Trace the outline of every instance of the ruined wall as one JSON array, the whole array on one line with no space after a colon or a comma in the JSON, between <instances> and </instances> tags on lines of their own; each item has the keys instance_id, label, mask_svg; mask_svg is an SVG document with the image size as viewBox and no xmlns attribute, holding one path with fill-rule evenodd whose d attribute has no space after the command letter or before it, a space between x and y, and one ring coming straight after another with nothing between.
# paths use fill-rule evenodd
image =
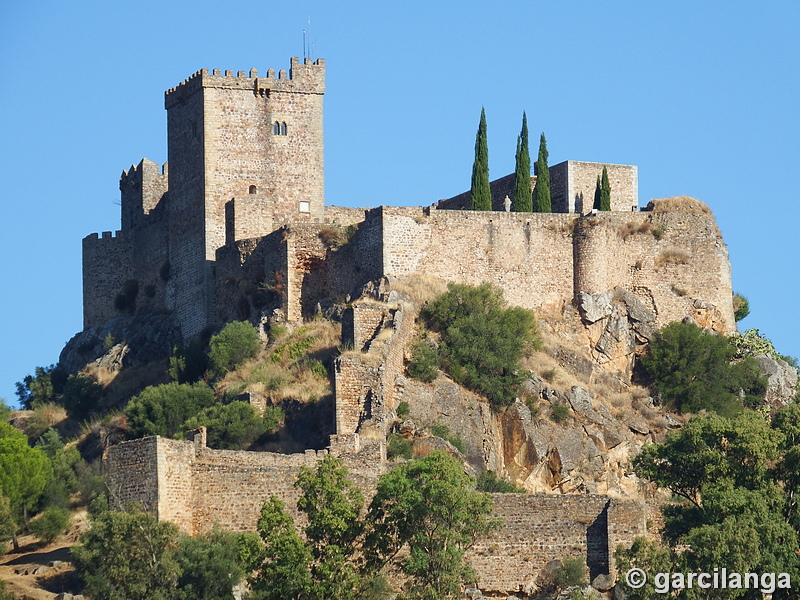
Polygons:
<instances>
[{"instance_id":1,"label":"ruined wall","mask_svg":"<svg viewBox=\"0 0 800 600\"><path fill-rule=\"evenodd\" d=\"M393 412L401 399L404 387L404 357L406 349L415 331L415 320L418 309L414 304L406 299L391 297L397 292L390 292L390 302L385 303L368 300L355 303L343 316L343 343L353 345L353 349L338 357L334 364L336 430L337 434L365 433L369 431L384 438L393 419Z\"/></svg>"},{"instance_id":2,"label":"ruined wall","mask_svg":"<svg viewBox=\"0 0 800 600\"><path fill-rule=\"evenodd\" d=\"M520 213L430 210L410 208L381 207L383 248L383 275L404 276L419 273L440 277L448 281L475 285L486 282L499 286L510 303L532 309L550 305L559 306L573 297L572 230L574 215L543 213Z\"/></svg>"},{"instance_id":3,"label":"ruined wall","mask_svg":"<svg viewBox=\"0 0 800 600\"><path fill-rule=\"evenodd\" d=\"M285 276L287 265L285 230L279 229L264 237L239 241L225 246L217 251L215 269L216 322L221 324L234 320L256 319L263 312L268 312L274 308L285 308L286 300L286 281Z\"/></svg>"},{"instance_id":4,"label":"ruined wall","mask_svg":"<svg viewBox=\"0 0 800 600\"><path fill-rule=\"evenodd\" d=\"M736 330L733 315L730 263L726 247L712 215L703 211L694 212L670 211L672 212L600 213L580 219L576 225L575 242L575 292L604 292L620 286L634 293L645 305L656 313L656 326L660 327L670 322L692 316L702 325L728 334Z\"/></svg>"},{"instance_id":5,"label":"ruined wall","mask_svg":"<svg viewBox=\"0 0 800 600\"><path fill-rule=\"evenodd\" d=\"M479 541L471 550L469 554L479 578L479 588L485 592L506 592L517 590L535 581L541 570L549 561L568 557L585 556L590 577L614 571L613 553L618 544L631 543L636 536L646 535L645 508L641 502L610 499L606 496L586 495L502 494L493 494L494 515L504 520L502 528Z\"/></svg>"},{"instance_id":6,"label":"ruined wall","mask_svg":"<svg viewBox=\"0 0 800 600\"><path fill-rule=\"evenodd\" d=\"M254 531L263 500L273 494L283 500L289 513L302 525L303 519L296 506L300 491L293 485L301 467L313 468L326 452L309 451L291 455L207 449L201 442L179 441L153 437L119 444L109 449L108 463L113 505L119 507L130 501L137 501L161 519L176 523L184 531L193 535L208 530L216 523L227 530ZM614 572L613 553L618 544L633 542L634 537L645 534L645 506L639 502L615 500L604 496L583 495L493 494L494 515L504 520L502 528L476 544L469 554L478 575L480 588L485 591L514 591L533 581L549 561L572 556L585 556L590 575ZM331 436L330 452L342 458L354 482L369 500L385 465L385 444L367 441L357 435Z\"/></svg>"},{"instance_id":7,"label":"ruined wall","mask_svg":"<svg viewBox=\"0 0 800 600\"><path fill-rule=\"evenodd\" d=\"M113 505L120 507L131 501L139 502L160 519L172 522L188 533L195 534L209 530L215 523L225 529L236 531L254 531L263 501L272 494L285 501L288 512L295 518L302 517L295 506L301 492L294 485L302 466L313 468L328 452L309 450L302 454L286 454L208 449L201 442L170 440L158 436L119 444L110 448L107 461ZM356 436L332 436L330 451L344 460L356 484L369 498L372 494L385 462L385 443L362 441Z\"/></svg>"}]
</instances>

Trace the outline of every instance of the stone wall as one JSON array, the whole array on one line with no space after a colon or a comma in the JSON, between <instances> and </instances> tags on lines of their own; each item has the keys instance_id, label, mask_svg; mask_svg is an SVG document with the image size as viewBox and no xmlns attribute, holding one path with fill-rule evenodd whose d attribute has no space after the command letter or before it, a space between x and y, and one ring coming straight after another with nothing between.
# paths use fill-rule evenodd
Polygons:
<instances>
[{"instance_id":1,"label":"stone wall","mask_svg":"<svg viewBox=\"0 0 800 600\"><path fill-rule=\"evenodd\" d=\"M485 282L499 286L510 303L532 309L548 306L560 306L571 300L573 293L572 232L575 216L566 214L485 212L413 209L382 207L383 275L400 277L420 273L439 277L447 281L476 285Z\"/></svg>"},{"instance_id":2,"label":"stone wall","mask_svg":"<svg viewBox=\"0 0 800 600\"><path fill-rule=\"evenodd\" d=\"M300 518L296 505L300 492L294 485L301 467L313 467L329 452L341 457L347 465L353 479L368 498L372 495L386 459L384 442L363 441L356 435L331 437L331 447L326 451L309 450L302 454L286 454L208 449L201 441L181 441L155 437L121 443L110 448L107 463L113 507L121 507L130 502L137 502L160 519L175 523L184 533L195 534L207 531L217 524L225 529L236 531L254 531L263 501L273 494L283 500L293 517Z\"/></svg>"},{"instance_id":3,"label":"stone wall","mask_svg":"<svg viewBox=\"0 0 800 600\"><path fill-rule=\"evenodd\" d=\"M115 307L115 297L122 292L125 281L134 278L133 259L133 250L130 237L124 235L118 230L114 236L111 232L103 232L101 236L95 233L85 237L82 242L83 304L84 330L93 326L104 322L120 314Z\"/></svg>"},{"instance_id":4,"label":"stone wall","mask_svg":"<svg viewBox=\"0 0 800 600\"><path fill-rule=\"evenodd\" d=\"M546 564L553 560L577 556L586 558L588 574L592 578L600 574L615 572L613 553L619 544L630 544L636 536L644 536L646 531L645 506L640 502L615 500L605 496L585 495L493 494L494 515L503 520L502 528L476 543L469 554L478 575L480 589L486 592L510 592L520 590L534 582Z\"/></svg>"},{"instance_id":5,"label":"stone wall","mask_svg":"<svg viewBox=\"0 0 800 600\"><path fill-rule=\"evenodd\" d=\"M593 207L597 178L602 173L603 167L606 167L611 188L611 211L629 212L638 210L638 170L636 166L577 161L566 161L550 167L551 179L551 199L553 211L560 212L590 213Z\"/></svg>"},{"instance_id":6,"label":"stone wall","mask_svg":"<svg viewBox=\"0 0 800 600\"><path fill-rule=\"evenodd\" d=\"M113 506L120 506L135 500L160 519L172 521L187 533L196 534L209 530L215 523L226 529L237 531L254 531L263 501L271 495L279 497L286 505L288 511L302 526L303 518L295 506L300 494L294 484L301 467L313 468L327 451L288 455L207 449L201 441L179 441L153 437L119 444L109 449L108 464ZM604 496L570 495L493 494L494 516L503 520L502 528L476 544L469 554L479 578L479 587L485 591L512 592L531 584L550 560L576 556L586 557L588 571L593 576L614 571L613 552L619 544L629 544L636 536L645 535L645 506L639 502L615 500ZM386 463L385 444L363 440L357 434L332 436L329 451L343 459L354 482L369 500Z\"/></svg>"}]
</instances>

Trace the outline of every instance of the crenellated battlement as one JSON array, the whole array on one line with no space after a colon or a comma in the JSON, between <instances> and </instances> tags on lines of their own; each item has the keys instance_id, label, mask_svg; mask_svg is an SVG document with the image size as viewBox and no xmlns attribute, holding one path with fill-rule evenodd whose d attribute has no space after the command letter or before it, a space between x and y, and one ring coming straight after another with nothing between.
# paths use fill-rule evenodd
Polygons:
<instances>
[{"instance_id":1,"label":"crenellated battlement","mask_svg":"<svg viewBox=\"0 0 800 600\"><path fill-rule=\"evenodd\" d=\"M265 76L260 77L258 69L252 68L248 72L216 69L201 69L179 84L165 92L165 104L168 108L202 88L220 88L252 90L255 94L267 90L320 94L324 93L325 79L325 59L313 60L307 57L301 64L299 57L292 57L289 71L285 69L276 70L272 68L267 69Z\"/></svg>"}]
</instances>

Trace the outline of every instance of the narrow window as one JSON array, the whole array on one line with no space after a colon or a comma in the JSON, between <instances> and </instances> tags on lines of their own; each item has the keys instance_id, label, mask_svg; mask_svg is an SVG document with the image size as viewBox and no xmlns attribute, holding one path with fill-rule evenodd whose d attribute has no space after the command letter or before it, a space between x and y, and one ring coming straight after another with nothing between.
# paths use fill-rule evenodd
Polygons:
<instances>
[{"instance_id":1,"label":"narrow window","mask_svg":"<svg viewBox=\"0 0 800 600\"><path fill-rule=\"evenodd\" d=\"M274 124L273 129L274 136L275 135L280 135L280 131L281 127L280 128L280 123L276 121Z\"/></svg>"},{"instance_id":2,"label":"narrow window","mask_svg":"<svg viewBox=\"0 0 800 600\"><path fill-rule=\"evenodd\" d=\"M299 204L299 211L302 213L309 213L310 211L310 202L308 201L300 201Z\"/></svg>"},{"instance_id":3,"label":"narrow window","mask_svg":"<svg viewBox=\"0 0 800 600\"><path fill-rule=\"evenodd\" d=\"M287 126L286 122L283 122L281 125L281 135L286 136L287 134Z\"/></svg>"},{"instance_id":4,"label":"narrow window","mask_svg":"<svg viewBox=\"0 0 800 600\"><path fill-rule=\"evenodd\" d=\"M256 194L257 192L257 186L253 185L250 185L249 188L249 194Z\"/></svg>"}]
</instances>

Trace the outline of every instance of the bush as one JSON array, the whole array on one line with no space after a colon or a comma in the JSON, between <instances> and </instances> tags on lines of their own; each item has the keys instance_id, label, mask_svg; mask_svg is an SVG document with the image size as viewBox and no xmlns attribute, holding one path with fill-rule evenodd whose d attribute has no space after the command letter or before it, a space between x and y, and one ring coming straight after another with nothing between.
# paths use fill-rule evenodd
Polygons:
<instances>
[{"instance_id":1,"label":"bush","mask_svg":"<svg viewBox=\"0 0 800 600\"><path fill-rule=\"evenodd\" d=\"M476 489L483 492L492 493L526 493L526 490L518 486L507 480L500 478L492 471L485 471L477 478Z\"/></svg>"},{"instance_id":2,"label":"bush","mask_svg":"<svg viewBox=\"0 0 800 600\"><path fill-rule=\"evenodd\" d=\"M449 429L446 425L438 424L431 427L431 431L432 435L439 437L450 443L463 454L466 452L465 445L461 437L457 434L451 434Z\"/></svg>"},{"instance_id":3,"label":"bush","mask_svg":"<svg viewBox=\"0 0 800 600\"><path fill-rule=\"evenodd\" d=\"M421 314L428 326L441 334L441 343L438 352L440 365L454 380L487 397L494 408L514 402L518 386L524 378L518 363L527 349L540 346L535 319L532 313L519 307L507 308L501 290L486 283L476 287L449 283L447 292L428 304Z\"/></svg>"},{"instance_id":4,"label":"bush","mask_svg":"<svg viewBox=\"0 0 800 600\"><path fill-rule=\"evenodd\" d=\"M50 544L59 536L66 532L70 521L70 511L65 508L52 506L47 508L36 518L29 522L29 527L32 533L42 542L46 544Z\"/></svg>"},{"instance_id":5,"label":"bush","mask_svg":"<svg viewBox=\"0 0 800 600\"><path fill-rule=\"evenodd\" d=\"M387 439L387 459L400 458L411 459L413 453L411 441L396 433L391 433Z\"/></svg>"},{"instance_id":6,"label":"bush","mask_svg":"<svg viewBox=\"0 0 800 600\"><path fill-rule=\"evenodd\" d=\"M207 440L210 447L220 449L244 449L256 441L262 436L275 430L279 422L274 411L276 407L269 414L269 422L258 414L257 409L246 402L235 401L228 404L216 404L205 409L189 419L183 424L182 429L187 430L195 429L200 426L207 426Z\"/></svg>"},{"instance_id":7,"label":"bush","mask_svg":"<svg viewBox=\"0 0 800 600\"><path fill-rule=\"evenodd\" d=\"M553 404L551 407L551 419L555 422L559 424L564 423L567 419L569 415L569 409L567 405L563 404Z\"/></svg>"},{"instance_id":8,"label":"bush","mask_svg":"<svg viewBox=\"0 0 800 600\"><path fill-rule=\"evenodd\" d=\"M420 341L411 346L411 359L408 364L407 370L410 377L414 379L425 383L429 383L435 380L438 374L439 357L438 350L424 341Z\"/></svg>"},{"instance_id":9,"label":"bush","mask_svg":"<svg viewBox=\"0 0 800 600\"><path fill-rule=\"evenodd\" d=\"M761 403L766 387L766 382L755 359L748 356L734 363L736 348L728 338L710 333L691 323L673 322L657 332L650 344L648 354L641 358L641 367L650 378L664 405L679 412L697 412L703 410L711 410L728 417L742 409L742 405L754 407Z\"/></svg>"},{"instance_id":10,"label":"bush","mask_svg":"<svg viewBox=\"0 0 800 600\"><path fill-rule=\"evenodd\" d=\"M202 383L186 384L170 383L145 388L141 393L130 400L125 411L128 423L129 435L134 438L155 435L171 437L180 432L186 420L214 404L214 394L208 386Z\"/></svg>"},{"instance_id":11,"label":"bush","mask_svg":"<svg viewBox=\"0 0 800 600\"><path fill-rule=\"evenodd\" d=\"M169 359L169 365L168 372L172 380L181 383L188 383L195 382L203 378L208 366L208 359L204 345L199 339L195 339L185 346L173 348L172 354Z\"/></svg>"},{"instance_id":12,"label":"bush","mask_svg":"<svg viewBox=\"0 0 800 600\"><path fill-rule=\"evenodd\" d=\"M750 312L749 302L746 296L738 293L735 293L733 297L733 305L735 321L738 322L748 316Z\"/></svg>"},{"instance_id":13,"label":"bush","mask_svg":"<svg viewBox=\"0 0 800 600\"><path fill-rule=\"evenodd\" d=\"M410 408L408 402L403 401L398 404L396 411L397 417L403 419L408 416L409 416L410 412Z\"/></svg>"},{"instance_id":14,"label":"bush","mask_svg":"<svg viewBox=\"0 0 800 600\"><path fill-rule=\"evenodd\" d=\"M560 587L568 587L582 585L586 584L585 573L585 566L584 559L580 557L571 557L562 559L562 563L561 567L557 572L555 578L556 585Z\"/></svg>"},{"instance_id":15,"label":"bush","mask_svg":"<svg viewBox=\"0 0 800 600\"><path fill-rule=\"evenodd\" d=\"M210 341L209 360L212 369L216 375L223 375L227 372L234 369L243 362L255 356L260 346L261 341L257 329L247 321L235 321L227 324L217 335L212 336Z\"/></svg>"}]
</instances>

